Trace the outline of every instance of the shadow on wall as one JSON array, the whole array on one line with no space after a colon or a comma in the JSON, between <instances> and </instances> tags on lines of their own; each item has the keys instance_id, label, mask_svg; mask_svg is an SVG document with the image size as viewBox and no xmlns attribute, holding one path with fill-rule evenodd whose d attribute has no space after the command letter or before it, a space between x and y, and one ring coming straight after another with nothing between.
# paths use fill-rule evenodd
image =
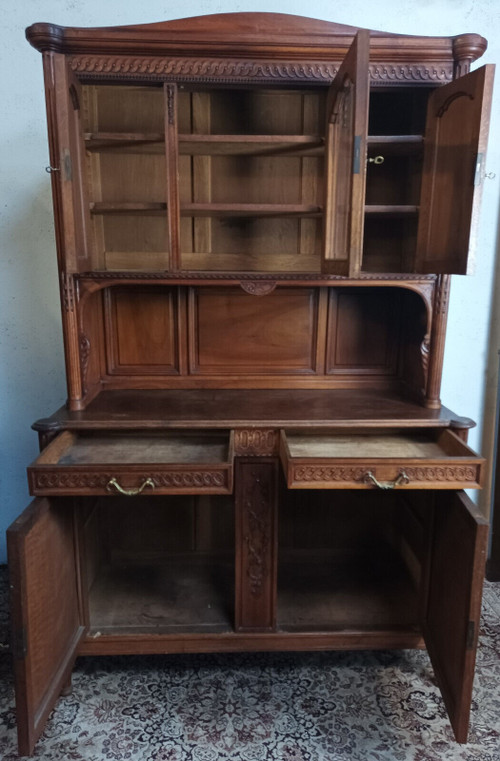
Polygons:
<instances>
[{"instance_id":1,"label":"shadow on wall","mask_svg":"<svg viewBox=\"0 0 500 761\"><path fill-rule=\"evenodd\" d=\"M486 366L484 403L483 413L482 452L488 459L487 481L480 497L480 505L485 515L490 515L492 524L490 542L490 550L487 569L487 578L492 581L500 581L500 473L498 467L498 456L495 445L499 446L500 442L494 442L497 431L496 423L500 407L500 378L499 374L500 360L500 231L497 237L493 283L492 281L492 307L490 321L488 343L488 354ZM496 501L493 495L496 490Z\"/></svg>"}]
</instances>

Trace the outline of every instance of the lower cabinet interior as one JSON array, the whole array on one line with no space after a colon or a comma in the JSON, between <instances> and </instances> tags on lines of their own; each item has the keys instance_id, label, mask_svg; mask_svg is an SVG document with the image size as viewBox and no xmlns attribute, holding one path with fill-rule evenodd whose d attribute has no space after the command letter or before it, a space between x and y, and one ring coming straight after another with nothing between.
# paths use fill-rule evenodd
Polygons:
<instances>
[{"instance_id":1,"label":"lower cabinet interior","mask_svg":"<svg viewBox=\"0 0 500 761\"><path fill-rule=\"evenodd\" d=\"M143 633L219 632L232 630L234 615L234 526L232 498L221 496L216 497L167 496L148 498L100 498L90 507L85 507L83 538L84 548L83 572L91 637L107 634Z\"/></svg>"},{"instance_id":2,"label":"lower cabinet interior","mask_svg":"<svg viewBox=\"0 0 500 761\"><path fill-rule=\"evenodd\" d=\"M424 519L401 494L360 491L305 491L288 492L279 512L278 591L277 621L279 629L292 632L302 631L355 630L360 631L404 629L419 629L419 601L423 586Z\"/></svg>"},{"instance_id":3,"label":"lower cabinet interior","mask_svg":"<svg viewBox=\"0 0 500 761\"><path fill-rule=\"evenodd\" d=\"M235 587L234 505L232 496L201 496L109 497L80 500L79 512L83 597L90 637L123 634L232 633L239 592ZM428 524L433 498L433 492L321 491L289 491L283 488L278 517L276 632L353 631L418 631L422 601L425 594ZM273 566L272 546L262 561L268 568Z\"/></svg>"}]
</instances>

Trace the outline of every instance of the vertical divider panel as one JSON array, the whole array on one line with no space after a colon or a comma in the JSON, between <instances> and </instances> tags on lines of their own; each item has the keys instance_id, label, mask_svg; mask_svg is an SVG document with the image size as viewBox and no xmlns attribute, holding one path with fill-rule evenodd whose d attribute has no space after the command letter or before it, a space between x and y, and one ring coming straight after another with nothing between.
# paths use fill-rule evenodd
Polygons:
<instances>
[{"instance_id":1,"label":"vertical divider panel","mask_svg":"<svg viewBox=\"0 0 500 761\"><path fill-rule=\"evenodd\" d=\"M249 459L239 458L235 461L235 489L236 559L235 577L236 584L235 625L236 631L273 631L276 627L277 569L277 502L278 460L274 458Z\"/></svg>"},{"instance_id":2,"label":"vertical divider panel","mask_svg":"<svg viewBox=\"0 0 500 761\"><path fill-rule=\"evenodd\" d=\"M167 216L170 259L168 269L172 271L177 271L181 268L180 253L180 213L179 190L178 149L177 108L177 84L164 84L165 110L165 131L166 185Z\"/></svg>"}]
</instances>

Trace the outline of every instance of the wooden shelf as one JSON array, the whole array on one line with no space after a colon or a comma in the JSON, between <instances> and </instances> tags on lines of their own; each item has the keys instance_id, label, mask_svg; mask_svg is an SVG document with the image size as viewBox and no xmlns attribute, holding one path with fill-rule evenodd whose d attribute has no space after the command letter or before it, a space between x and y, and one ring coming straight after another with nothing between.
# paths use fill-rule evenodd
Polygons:
<instances>
[{"instance_id":1,"label":"wooden shelf","mask_svg":"<svg viewBox=\"0 0 500 761\"><path fill-rule=\"evenodd\" d=\"M179 134L179 153L186 155L280 155L284 154L298 156L305 155L309 156L314 155L318 156L322 155L324 146L324 138L318 135L213 135Z\"/></svg>"},{"instance_id":2,"label":"wooden shelf","mask_svg":"<svg viewBox=\"0 0 500 761\"><path fill-rule=\"evenodd\" d=\"M255 135L189 134L185 133L178 136L179 151L180 155L275 155L286 154L316 156L322 155L325 139L319 135ZM163 133L124 133L97 132L84 134L86 148L91 151L101 151L116 150L128 152L164 152L165 137Z\"/></svg>"},{"instance_id":3,"label":"wooden shelf","mask_svg":"<svg viewBox=\"0 0 500 761\"><path fill-rule=\"evenodd\" d=\"M163 133L118 133L98 132L96 133L85 133L84 138L87 150L92 151L116 151L130 153L164 153L165 149L164 144L165 138Z\"/></svg>"},{"instance_id":4,"label":"wooden shelf","mask_svg":"<svg viewBox=\"0 0 500 761\"><path fill-rule=\"evenodd\" d=\"M418 134L414 135L369 135L367 139L368 145L390 145L394 144L401 145L422 145L424 141L423 135Z\"/></svg>"},{"instance_id":5,"label":"wooden shelf","mask_svg":"<svg viewBox=\"0 0 500 761\"><path fill-rule=\"evenodd\" d=\"M399 155L404 156L408 156L418 154L422 151L424 143L424 136L418 135L382 135L368 136L367 143L370 155L379 152L388 155L395 156Z\"/></svg>"},{"instance_id":6,"label":"wooden shelf","mask_svg":"<svg viewBox=\"0 0 500 761\"><path fill-rule=\"evenodd\" d=\"M181 208L181 216L190 217L286 217L290 216L303 217L319 217L323 211L321 206L309 204L234 204L226 203L222 204L206 203L193 203L189 204L184 204Z\"/></svg>"},{"instance_id":7,"label":"wooden shelf","mask_svg":"<svg viewBox=\"0 0 500 761\"><path fill-rule=\"evenodd\" d=\"M419 210L418 205L366 205L364 208L365 215L376 216L412 216L417 214Z\"/></svg>"},{"instance_id":8,"label":"wooden shelf","mask_svg":"<svg viewBox=\"0 0 500 761\"><path fill-rule=\"evenodd\" d=\"M90 204L90 210L92 214L152 214L165 212L168 204L160 202L134 203L124 202L95 202Z\"/></svg>"}]
</instances>

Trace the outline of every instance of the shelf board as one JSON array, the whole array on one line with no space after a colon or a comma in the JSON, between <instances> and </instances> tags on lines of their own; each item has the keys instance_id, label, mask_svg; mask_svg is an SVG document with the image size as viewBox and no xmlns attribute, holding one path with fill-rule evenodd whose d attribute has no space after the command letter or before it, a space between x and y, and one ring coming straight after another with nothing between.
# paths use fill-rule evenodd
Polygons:
<instances>
[{"instance_id":1,"label":"shelf board","mask_svg":"<svg viewBox=\"0 0 500 761\"><path fill-rule=\"evenodd\" d=\"M379 152L383 154L394 156L409 156L419 154L422 150L424 142L424 135L376 135L374 136L368 136L367 141L369 155L371 156Z\"/></svg>"},{"instance_id":2,"label":"shelf board","mask_svg":"<svg viewBox=\"0 0 500 761\"><path fill-rule=\"evenodd\" d=\"M163 202L146 202L142 203L134 202L95 202L90 204L90 210L92 214L143 214L148 215L166 212L167 204Z\"/></svg>"},{"instance_id":3,"label":"shelf board","mask_svg":"<svg viewBox=\"0 0 500 761\"><path fill-rule=\"evenodd\" d=\"M130 153L164 153L164 146L165 138L163 133L123 133L98 132L94 133L85 133L84 138L87 150L94 151L115 151Z\"/></svg>"},{"instance_id":4,"label":"shelf board","mask_svg":"<svg viewBox=\"0 0 500 761\"><path fill-rule=\"evenodd\" d=\"M419 134L405 135L369 135L367 139L368 145L390 145L394 144L401 145L422 145L424 141L423 135Z\"/></svg>"},{"instance_id":5,"label":"shelf board","mask_svg":"<svg viewBox=\"0 0 500 761\"><path fill-rule=\"evenodd\" d=\"M204 203L192 203L181 205L181 216L188 217L298 217L319 217L322 212L322 207L317 205L309 204L264 204Z\"/></svg>"},{"instance_id":6,"label":"shelf board","mask_svg":"<svg viewBox=\"0 0 500 761\"><path fill-rule=\"evenodd\" d=\"M307 155L322 155L325 139L318 135L215 135L179 134L179 153L187 155L279 155L283 154L296 156Z\"/></svg>"},{"instance_id":7,"label":"shelf board","mask_svg":"<svg viewBox=\"0 0 500 761\"><path fill-rule=\"evenodd\" d=\"M409 428L448 427L458 416L445 407L430 409L404 396L404 389L377 390L372 389L211 389L103 390L84 410L73 412L63 406L50 418L38 421L34 425L34 430L94 429L101 430L105 428L110 430L207 428L211 430L251 426L328 429L335 428L349 429L362 424L364 428ZM462 418L465 427L470 427L472 421Z\"/></svg>"},{"instance_id":8,"label":"shelf board","mask_svg":"<svg viewBox=\"0 0 500 761\"><path fill-rule=\"evenodd\" d=\"M364 208L365 215L376 216L412 216L417 214L419 210L419 206L415 205L366 205Z\"/></svg>"},{"instance_id":9,"label":"shelf board","mask_svg":"<svg viewBox=\"0 0 500 761\"><path fill-rule=\"evenodd\" d=\"M325 138L319 135L232 135L190 134L179 134L178 142L180 155L272 155L291 154L295 156L322 156ZM165 140L164 133L135 133L89 132L84 135L86 148L91 151L149 152L163 153Z\"/></svg>"}]
</instances>

